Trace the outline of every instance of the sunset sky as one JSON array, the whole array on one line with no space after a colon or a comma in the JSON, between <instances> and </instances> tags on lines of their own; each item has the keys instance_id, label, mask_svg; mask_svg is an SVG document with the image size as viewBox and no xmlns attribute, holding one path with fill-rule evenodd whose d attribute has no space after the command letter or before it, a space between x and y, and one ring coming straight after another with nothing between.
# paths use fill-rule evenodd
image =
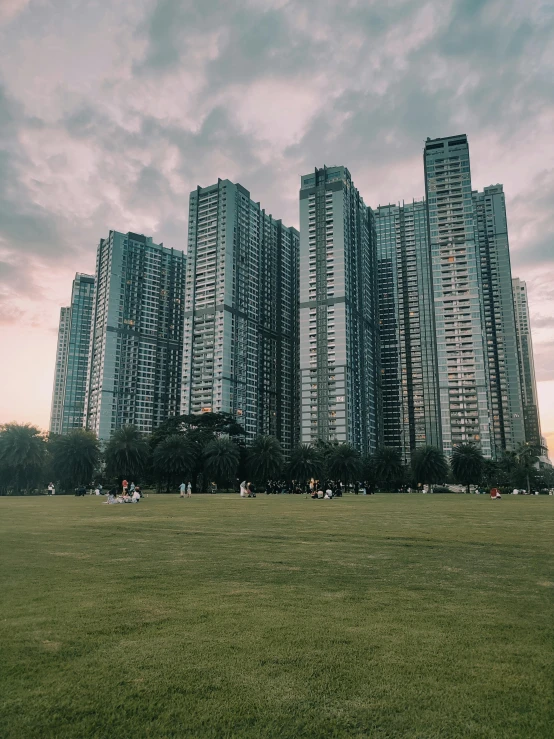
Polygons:
<instances>
[{"instance_id":1,"label":"sunset sky","mask_svg":"<svg viewBox=\"0 0 554 739\"><path fill-rule=\"evenodd\" d=\"M422 153L425 138L465 133L469 136L473 188L502 183L506 192L513 274L528 282L542 425L554 453L554 3L550 0L344 0L340 2L301 0L0 0L0 422L29 421L48 428L59 309L68 302L74 272L93 272L97 242L112 229L143 233L174 248L186 249L189 190L226 178L242 183L272 215L298 227L299 177L317 166L346 164L368 206L424 196Z\"/></svg>"}]
</instances>

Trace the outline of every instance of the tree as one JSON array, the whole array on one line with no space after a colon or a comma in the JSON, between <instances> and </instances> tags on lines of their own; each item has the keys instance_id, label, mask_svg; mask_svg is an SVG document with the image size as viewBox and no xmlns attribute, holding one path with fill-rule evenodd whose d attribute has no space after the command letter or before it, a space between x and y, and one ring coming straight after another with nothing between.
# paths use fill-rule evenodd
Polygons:
<instances>
[{"instance_id":1,"label":"tree","mask_svg":"<svg viewBox=\"0 0 554 739\"><path fill-rule=\"evenodd\" d=\"M520 443L515 452L515 458L517 466L516 473L520 476L525 479L527 487L527 493L531 492L530 480L535 476L540 456L544 450L542 445L535 445L528 443Z\"/></svg>"},{"instance_id":2,"label":"tree","mask_svg":"<svg viewBox=\"0 0 554 739\"><path fill-rule=\"evenodd\" d=\"M404 475L404 471L401 454L398 450L390 447L380 447L373 457L373 464L375 479L380 483L392 483L396 488L400 485Z\"/></svg>"},{"instance_id":3,"label":"tree","mask_svg":"<svg viewBox=\"0 0 554 739\"><path fill-rule=\"evenodd\" d=\"M361 476L363 481L369 492L372 492L378 483L375 462L375 455L369 455L362 457L362 471Z\"/></svg>"},{"instance_id":4,"label":"tree","mask_svg":"<svg viewBox=\"0 0 554 739\"><path fill-rule=\"evenodd\" d=\"M210 413L190 414L172 417L166 420L152 435L150 439L150 444L152 451L164 439L175 434L179 434L186 438L195 450L194 465L189 475L192 483L193 492L196 492L198 479L202 479L202 489L206 489L207 479L204 456L204 450L214 440L224 436L239 439L244 433L244 428L237 423L232 415L228 413Z\"/></svg>"},{"instance_id":5,"label":"tree","mask_svg":"<svg viewBox=\"0 0 554 739\"><path fill-rule=\"evenodd\" d=\"M307 444L300 444L292 453L288 469L288 474L290 479L305 483L312 478L319 478L322 466L322 461L318 452L314 447Z\"/></svg>"},{"instance_id":6,"label":"tree","mask_svg":"<svg viewBox=\"0 0 554 739\"><path fill-rule=\"evenodd\" d=\"M265 483L269 480L278 477L282 469L284 460L280 443L275 437L269 436L259 436L253 440L248 452L248 467L249 474L256 483Z\"/></svg>"},{"instance_id":7,"label":"tree","mask_svg":"<svg viewBox=\"0 0 554 739\"><path fill-rule=\"evenodd\" d=\"M17 491L31 489L40 483L44 468L46 449L45 439L38 428L27 424L8 423L0 427L0 466L2 477L0 483L3 489L11 489Z\"/></svg>"},{"instance_id":8,"label":"tree","mask_svg":"<svg viewBox=\"0 0 554 739\"><path fill-rule=\"evenodd\" d=\"M467 492L470 493L470 484L478 484L482 479L485 467L485 460L481 451L477 446L471 443L457 445L453 451L451 459L451 466L454 477L456 481L467 486Z\"/></svg>"},{"instance_id":9,"label":"tree","mask_svg":"<svg viewBox=\"0 0 554 739\"><path fill-rule=\"evenodd\" d=\"M359 480L362 475L363 467L361 457L358 451L348 443L335 445L330 449L327 459L327 468L328 474L332 479L340 481L346 485L351 482Z\"/></svg>"},{"instance_id":10,"label":"tree","mask_svg":"<svg viewBox=\"0 0 554 739\"><path fill-rule=\"evenodd\" d=\"M411 465L413 473L417 483L429 484L432 492L432 484L441 482L445 480L448 474L448 465L445 457L442 451L432 446L424 446L415 450L412 454Z\"/></svg>"},{"instance_id":11,"label":"tree","mask_svg":"<svg viewBox=\"0 0 554 739\"><path fill-rule=\"evenodd\" d=\"M228 439L224 438L219 438L212 441L208 444L204 450L205 469L208 477L214 480L218 485L225 486L234 481L239 463L240 459L240 449L235 443Z\"/></svg>"},{"instance_id":12,"label":"tree","mask_svg":"<svg viewBox=\"0 0 554 739\"><path fill-rule=\"evenodd\" d=\"M108 474L121 479L126 478L130 480L139 479L147 467L149 449L146 441L135 425L126 425L114 431L106 447L105 456Z\"/></svg>"},{"instance_id":13,"label":"tree","mask_svg":"<svg viewBox=\"0 0 554 739\"><path fill-rule=\"evenodd\" d=\"M157 444L152 455L152 467L157 480L166 482L168 491L172 484L176 486L192 473L196 460L196 450L189 440L182 434L169 435Z\"/></svg>"},{"instance_id":14,"label":"tree","mask_svg":"<svg viewBox=\"0 0 554 739\"><path fill-rule=\"evenodd\" d=\"M179 417L185 430L208 432L212 434L224 434L228 436L240 436L245 434L244 428L240 424L236 422L232 414L221 412L215 413L207 412L205 413L184 415Z\"/></svg>"},{"instance_id":15,"label":"tree","mask_svg":"<svg viewBox=\"0 0 554 739\"><path fill-rule=\"evenodd\" d=\"M81 429L76 429L64 436L51 435L48 442L48 448L50 455L52 473L55 480L59 481L62 488L66 490L70 488L88 484L91 480L100 457L99 444L94 433Z\"/></svg>"}]
</instances>

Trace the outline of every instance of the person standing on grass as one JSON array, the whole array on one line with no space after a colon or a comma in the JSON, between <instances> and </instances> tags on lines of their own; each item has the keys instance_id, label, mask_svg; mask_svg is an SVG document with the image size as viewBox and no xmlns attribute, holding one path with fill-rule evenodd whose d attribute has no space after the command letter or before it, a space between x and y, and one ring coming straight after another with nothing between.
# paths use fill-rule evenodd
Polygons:
<instances>
[{"instance_id":1,"label":"person standing on grass","mask_svg":"<svg viewBox=\"0 0 554 739\"><path fill-rule=\"evenodd\" d=\"M187 496L189 499L192 495L192 485L190 481L189 481L187 485Z\"/></svg>"},{"instance_id":2,"label":"person standing on grass","mask_svg":"<svg viewBox=\"0 0 554 739\"><path fill-rule=\"evenodd\" d=\"M53 482L50 482L48 486L48 490L50 495L55 495L55 487Z\"/></svg>"},{"instance_id":3,"label":"person standing on grass","mask_svg":"<svg viewBox=\"0 0 554 739\"><path fill-rule=\"evenodd\" d=\"M125 494L127 493L129 484L127 480L125 478L122 483L122 486L123 494Z\"/></svg>"},{"instance_id":4,"label":"person standing on grass","mask_svg":"<svg viewBox=\"0 0 554 739\"><path fill-rule=\"evenodd\" d=\"M135 490L135 483L133 482L131 482L129 490L130 494L132 494Z\"/></svg>"},{"instance_id":5,"label":"person standing on grass","mask_svg":"<svg viewBox=\"0 0 554 739\"><path fill-rule=\"evenodd\" d=\"M185 498L186 486L184 482L182 482L179 487L180 494L180 498Z\"/></svg>"}]
</instances>

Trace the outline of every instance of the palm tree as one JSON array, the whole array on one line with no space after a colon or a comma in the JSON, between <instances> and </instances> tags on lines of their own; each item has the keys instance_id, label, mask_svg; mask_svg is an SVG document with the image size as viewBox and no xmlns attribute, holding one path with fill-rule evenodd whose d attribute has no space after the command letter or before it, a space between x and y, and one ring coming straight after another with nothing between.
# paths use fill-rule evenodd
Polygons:
<instances>
[{"instance_id":1,"label":"palm tree","mask_svg":"<svg viewBox=\"0 0 554 739\"><path fill-rule=\"evenodd\" d=\"M451 459L451 466L454 477L459 482L467 486L467 493L470 493L470 484L477 484L481 481L485 468L485 460L481 451L477 446L471 443L457 445L453 451Z\"/></svg>"},{"instance_id":2,"label":"palm tree","mask_svg":"<svg viewBox=\"0 0 554 739\"><path fill-rule=\"evenodd\" d=\"M248 451L248 470L255 482L264 483L279 476L283 466L284 460L280 443L275 437L269 436L258 436L252 443Z\"/></svg>"},{"instance_id":3,"label":"palm tree","mask_svg":"<svg viewBox=\"0 0 554 739\"><path fill-rule=\"evenodd\" d=\"M135 425L126 425L114 431L106 447L105 456L108 474L114 477L133 479L139 478L146 468L148 459L148 444Z\"/></svg>"},{"instance_id":4,"label":"palm tree","mask_svg":"<svg viewBox=\"0 0 554 739\"><path fill-rule=\"evenodd\" d=\"M530 491L530 479L534 472L540 456L543 453L544 449L542 445L536 445L529 443L520 443L515 452L515 459L517 466L517 471L526 481L528 494Z\"/></svg>"},{"instance_id":5,"label":"palm tree","mask_svg":"<svg viewBox=\"0 0 554 739\"><path fill-rule=\"evenodd\" d=\"M444 481L448 473L448 465L445 457L442 451L435 447L431 446L424 446L415 450L412 455L411 462L412 471L418 483L429 484L432 493L432 484Z\"/></svg>"},{"instance_id":6,"label":"palm tree","mask_svg":"<svg viewBox=\"0 0 554 739\"><path fill-rule=\"evenodd\" d=\"M305 483L312 478L317 478L321 477L322 460L318 452L314 447L307 444L300 444L292 453L288 469L288 473L291 480L296 480L302 483Z\"/></svg>"},{"instance_id":7,"label":"palm tree","mask_svg":"<svg viewBox=\"0 0 554 739\"><path fill-rule=\"evenodd\" d=\"M45 441L39 429L28 424L9 423L0 427L0 466L3 478L0 482L4 488L11 488L17 491L23 489L27 490L39 484L42 476L44 466L46 449Z\"/></svg>"},{"instance_id":8,"label":"palm tree","mask_svg":"<svg viewBox=\"0 0 554 739\"><path fill-rule=\"evenodd\" d=\"M397 449L389 447L380 447L373 457L374 474L378 482L389 483L398 483L402 480L404 473L401 454Z\"/></svg>"},{"instance_id":9,"label":"palm tree","mask_svg":"<svg viewBox=\"0 0 554 739\"><path fill-rule=\"evenodd\" d=\"M208 476L216 481L218 485L226 485L235 479L236 474L240 459L240 449L235 443L228 439L224 438L213 439L205 448L203 454L205 462L205 469Z\"/></svg>"},{"instance_id":10,"label":"palm tree","mask_svg":"<svg viewBox=\"0 0 554 739\"><path fill-rule=\"evenodd\" d=\"M358 451L348 443L336 445L330 449L327 460L327 470L330 477L335 480L342 482L346 485L357 480L362 476L363 468L361 457Z\"/></svg>"},{"instance_id":11,"label":"palm tree","mask_svg":"<svg viewBox=\"0 0 554 739\"><path fill-rule=\"evenodd\" d=\"M99 460L99 443L94 433L81 429L75 429L66 435L60 436L50 436L48 444L51 460L51 466L54 478L60 482L62 489L84 485L90 482Z\"/></svg>"},{"instance_id":12,"label":"palm tree","mask_svg":"<svg viewBox=\"0 0 554 739\"><path fill-rule=\"evenodd\" d=\"M376 486L378 481L377 477L375 459L375 455L370 455L363 456L362 461L362 470L361 477L369 492L372 492Z\"/></svg>"},{"instance_id":13,"label":"palm tree","mask_svg":"<svg viewBox=\"0 0 554 739\"><path fill-rule=\"evenodd\" d=\"M160 441L155 448L152 457L152 467L157 479L165 481L169 490L171 484L178 484L183 481L186 476L190 477L195 465L197 453L193 444L182 434L177 433L169 436Z\"/></svg>"}]
</instances>

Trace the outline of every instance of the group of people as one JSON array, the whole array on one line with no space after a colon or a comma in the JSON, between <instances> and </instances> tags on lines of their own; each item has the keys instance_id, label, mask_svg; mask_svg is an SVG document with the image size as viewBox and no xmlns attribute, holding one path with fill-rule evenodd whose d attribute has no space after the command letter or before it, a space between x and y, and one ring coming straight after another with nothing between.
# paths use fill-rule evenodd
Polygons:
<instances>
[{"instance_id":1,"label":"group of people","mask_svg":"<svg viewBox=\"0 0 554 739\"><path fill-rule=\"evenodd\" d=\"M180 498L184 498L186 497L190 498L192 495L192 485L190 481L185 485L183 481L179 486Z\"/></svg>"},{"instance_id":2,"label":"group of people","mask_svg":"<svg viewBox=\"0 0 554 739\"><path fill-rule=\"evenodd\" d=\"M329 481L322 481L311 479L308 486L308 493L312 499L330 499L338 497L342 497L343 490L340 482L328 480Z\"/></svg>"},{"instance_id":3,"label":"group of people","mask_svg":"<svg viewBox=\"0 0 554 739\"><path fill-rule=\"evenodd\" d=\"M135 484L134 482L129 483L127 480L123 480L121 486L121 494L117 487L112 488L109 492L105 504L137 503L139 502L142 496L142 492L140 486ZM101 492L96 492L96 494L101 494Z\"/></svg>"},{"instance_id":4,"label":"group of people","mask_svg":"<svg viewBox=\"0 0 554 739\"><path fill-rule=\"evenodd\" d=\"M307 483L302 483L294 480L290 481L282 480L269 480L265 487L265 494L288 494L309 495L315 498L318 492L322 492L322 497L324 497L328 489L332 492L332 497L341 497L343 493L343 487L340 482L331 480L323 481L312 479ZM366 488L362 485L355 488L356 493L366 494Z\"/></svg>"}]
</instances>

